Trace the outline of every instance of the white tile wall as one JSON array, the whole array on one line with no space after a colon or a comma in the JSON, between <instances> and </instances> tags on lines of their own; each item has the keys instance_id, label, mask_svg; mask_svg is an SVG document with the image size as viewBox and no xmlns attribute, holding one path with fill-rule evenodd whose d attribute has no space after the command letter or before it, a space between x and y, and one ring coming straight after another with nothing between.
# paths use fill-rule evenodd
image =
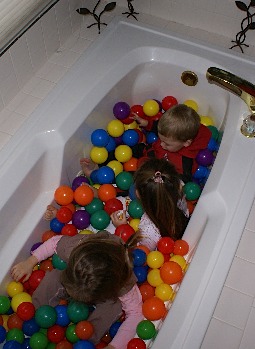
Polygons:
<instances>
[{"instance_id":1,"label":"white tile wall","mask_svg":"<svg viewBox=\"0 0 255 349\"><path fill-rule=\"evenodd\" d=\"M92 24L94 19L90 16L80 16L75 9L84 6L94 9L95 0L62 0L39 21L0 58L0 151L11 138L23 123L74 63L82 53L98 35L97 26L87 29L87 25ZM254 204L224 287L202 345L202 349L226 348L231 349L255 349L255 210ZM159 27L165 27L183 34L217 44L222 47L229 47L236 34L240 29L240 22L246 14L236 8L234 0L186 0L181 2L176 0L134 0L132 3L138 15L139 21L152 24ZM104 21L109 22L113 15L120 15L127 10L127 0L118 0L118 7L111 13L104 16ZM248 55L255 57L255 37L252 31L247 36L247 43L252 45L244 52ZM109 1L102 0L101 8ZM250 1L244 1L247 5Z\"/></svg>"}]
</instances>

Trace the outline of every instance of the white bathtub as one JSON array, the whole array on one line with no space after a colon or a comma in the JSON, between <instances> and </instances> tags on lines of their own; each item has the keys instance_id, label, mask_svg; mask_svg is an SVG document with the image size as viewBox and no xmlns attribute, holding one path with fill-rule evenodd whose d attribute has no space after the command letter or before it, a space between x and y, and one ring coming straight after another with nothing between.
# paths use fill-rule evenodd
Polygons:
<instances>
[{"instance_id":1,"label":"white bathtub","mask_svg":"<svg viewBox=\"0 0 255 349\"><path fill-rule=\"evenodd\" d=\"M254 177L255 173L255 140L244 137L240 132L243 116L247 114L248 108L242 100L229 92L207 82L206 71L211 66L221 67L250 81L255 64L232 53L183 38L165 30L158 30L138 23L132 24L116 18L90 47L1 152L0 157L0 174L1 192L0 199L1 243L0 247L1 293L5 293L6 284L10 281L9 271L12 264L26 257L32 245L40 240L42 233L49 228L49 224L41 219L47 204L52 201L55 189L61 184L70 184L79 170L79 159L90 152L90 134L96 128L104 128L112 118L112 108L115 102L123 100L131 104L141 104L149 98L161 99L168 94L175 96L181 103L188 98L198 101L200 114L214 116L217 128L225 129L221 145L213 168L184 236L195 251L194 257L171 309L153 345L153 349L172 348L199 348L204 336L243 230L255 193ZM181 81L181 73L186 70L194 71L198 76L198 84L194 87L185 86Z\"/></svg>"}]
</instances>

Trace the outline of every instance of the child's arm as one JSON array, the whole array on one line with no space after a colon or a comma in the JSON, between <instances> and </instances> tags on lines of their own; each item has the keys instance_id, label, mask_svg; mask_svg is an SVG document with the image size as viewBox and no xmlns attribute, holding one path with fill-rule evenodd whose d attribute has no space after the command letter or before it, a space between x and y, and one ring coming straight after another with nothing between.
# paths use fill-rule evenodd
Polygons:
<instances>
[{"instance_id":1,"label":"child's arm","mask_svg":"<svg viewBox=\"0 0 255 349\"><path fill-rule=\"evenodd\" d=\"M144 319L142 312L142 298L141 294L137 285L135 284L131 290L123 296L119 298L122 304L122 308L125 313L125 319L119 329L112 341L109 344L109 348L114 347L112 348L119 349L126 349L128 343L136 334L136 328L139 322Z\"/></svg>"}]
</instances>

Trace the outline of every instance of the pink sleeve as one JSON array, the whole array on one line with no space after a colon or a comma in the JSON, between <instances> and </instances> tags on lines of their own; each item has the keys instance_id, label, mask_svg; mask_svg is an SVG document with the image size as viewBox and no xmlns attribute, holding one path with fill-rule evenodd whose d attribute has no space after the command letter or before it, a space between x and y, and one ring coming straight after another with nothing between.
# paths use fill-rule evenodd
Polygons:
<instances>
[{"instance_id":1,"label":"pink sleeve","mask_svg":"<svg viewBox=\"0 0 255 349\"><path fill-rule=\"evenodd\" d=\"M58 242L63 236L64 235L56 235L46 241L35 250L31 253L37 258L38 262L39 262L46 259L50 257L55 253L56 253L56 249Z\"/></svg>"},{"instance_id":2,"label":"pink sleeve","mask_svg":"<svg viewBox=\"0 0 255 349\"><path fill-rule=\"evenodd\" d=\"M126 349L128 343L131 339L135 337L136 333L136 328L139 322L144 319L142 312L142 298L141 294L137 285L135 284L131 290L123 296L119 298L122 304L122 308L125 313L125 319L122 324L119 328L118 331L113 339L110 343L115 349Z\"/></svg>"}]
</instances>

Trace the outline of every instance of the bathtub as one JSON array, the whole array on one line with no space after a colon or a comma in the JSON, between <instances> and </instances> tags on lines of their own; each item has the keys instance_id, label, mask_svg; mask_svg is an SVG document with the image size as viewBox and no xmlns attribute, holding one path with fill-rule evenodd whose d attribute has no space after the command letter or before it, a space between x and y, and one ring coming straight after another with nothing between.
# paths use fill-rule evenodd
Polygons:
<instances>
[{"instance_id":1,"label":"bathtub","mask_svg":"<svg viewBox=\"0 0 255 349\"><path fill-rule=\"evenodd\" d=\"M153 349L170 348L199 348L209 323L229 269L248 216L255 194L254 176L255 172L255 139L247 138L240 133L240 127L243 119L248 113L248 107L240 98L215 85L209 84L206 78L206 72L209 67L214 66L227 70L248 80L255 64L238 54L189 39L162 29L156 29L138 22L130 23L119 18L115 18L106 29L58 84L1 152L0 157L0 173L1 193L0 197L1 245L0 259L1 273L1 294L5 294L6 285L10 280L9 270L14 263L26 257L32 245L40 240L43 232L49 229L49 224L42 219L46 205L52 202L55 189L61 184L70 184L80 169L78 160L84 156L88 156L91 148L90 137L92 131L97 128L104 128L112 118L112 108L115 103L122 100L132 104L141 104L148 99L154 98L160 100L167 95L174 95L180 103L190 98L199 102L199 114L212 116L217 127L224 133L217 157L209 177L183 238L190 244L192 260L175 300L154 342L150 344ZM187 70L192 71L198 75L198 84L192 87L184 85L180 79L182 72Z\"/></svg>"}]
</instances>

